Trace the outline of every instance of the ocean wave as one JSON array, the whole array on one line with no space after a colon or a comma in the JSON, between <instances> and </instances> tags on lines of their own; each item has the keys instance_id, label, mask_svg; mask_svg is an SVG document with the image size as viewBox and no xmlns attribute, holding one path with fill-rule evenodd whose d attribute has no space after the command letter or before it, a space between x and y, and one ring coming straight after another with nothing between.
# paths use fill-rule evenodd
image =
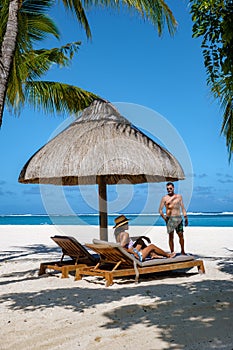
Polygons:
<instances>
[{"instance_id":1,"label":"ocean wave","mask_svg":"<svg viewBox=\"0 0 233 350\"><path fill-rule=\"evenodd\" d=\"M201 216L202 215L206 215L204 216L209 215L217 216L224 215L233 215L233 212L187 212L187 215L193 215L193 216L197 215Z\"/></svg>"},{"instance_id":2,"label":"ocean wave","mask_svg":"<svg viewBox=\"0 0 233 350\"><path fill-rule=\"evenodd\" d=\"M100 213L82 214L54 214L49 215L47 214L32 214L29 213L25 214L0 214L0 217L4 218L5 217L98 217ZM233 215L233 212L223 211L225 212L187 212L187 215L194 216L211 215L215 216L228 215ZM124 213L124 215L127 215L133 217L157 217L161 215L157 213ZM117 213L113 214L111 213L107 215L110 217L115 217L122 214Z\"/></svg>"}]
</instances>

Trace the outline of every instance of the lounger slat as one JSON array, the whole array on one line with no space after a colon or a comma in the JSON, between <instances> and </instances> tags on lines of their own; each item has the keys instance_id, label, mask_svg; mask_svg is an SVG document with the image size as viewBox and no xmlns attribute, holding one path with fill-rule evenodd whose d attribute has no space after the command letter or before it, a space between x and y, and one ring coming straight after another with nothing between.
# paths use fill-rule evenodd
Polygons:
<instances>
[{"instance_id":1,"label":"lounger slat","mask_svg":"<svg viewBox=\"0 0 233 350\"><path fill-rule=\"evenodd\" d=\"M62 248L62 249L65 254L71 257L74 257L75 259L85 257L87 256L86 252L83 252L82 248L81 250L79 246L80 245L78 245L72 241L67 240L67 238L60 238L55 236L51 238Z\"/></svg>"},{"instance_id":2,"label":"lounger slat","mask_svg":"<svg viewBox=\"0 0 233 350\"><path fill-rule=\"evenodd\" d=\"M88 250L80 243L73 237L67 236L55 236L50 238L62 249L62 256L60 261L47 262L40 264L39 275L45 274L47 269L61 271L62 275L61 278L67 278L70 271L75 271L77 267L95 266L99 260L99 256L90 254ZM66 255L68 256L73 260L63 261L63 256Z\"/></svg>"},{"instance_id":3,"label":"lounger slat","mask_svg":"<svg viewBox=\"0 0 233 350\"><path fill-rule=\"evenodd\" d=\"M94 244L86 244L87 248L88 247L99 254L101 258L101 261L107 263L115 263L120 260L122 261L122 266L130 266L130 268L133 264L132 259L125 255L119 250L118 250L114 247L112 247L107 244L108 245Z\"/></svg>"},{"instance_id":4,"label":"lounger slat","mask_svg":"<svg viewBox=\"0 0 233 350\"><path fill-rule=\"evenodd\" d=\"M175 258L156 259L152 259L148 262L140 262L123 249L123 248L116 244L112 244L108 242L105 244L101 242L100 244L87 244L85 245L100 255L100 262L98 267L77 267L76 271L75 280L80 280L84 275L96 276L100 276L104 278L106 282L106 286L112 285L114 277L119 277L135 275L135 281L138 281L139 274L157 273L155 272L172 271L182 269L189 269L193 267L197 267L199 273L205 273L204 262L191 256L183 256Z\"/></svg>"}]
</instances>

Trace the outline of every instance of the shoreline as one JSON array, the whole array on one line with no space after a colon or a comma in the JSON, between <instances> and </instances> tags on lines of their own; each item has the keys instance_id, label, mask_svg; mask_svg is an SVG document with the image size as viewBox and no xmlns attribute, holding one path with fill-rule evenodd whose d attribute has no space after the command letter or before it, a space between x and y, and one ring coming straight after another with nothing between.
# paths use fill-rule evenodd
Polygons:
<instances>
[{"instance_id":1,"label":"shoreline","mask_svg":"<svg viewBox=\"0 0 233 350\"><path fill-rule=\"evenodd\" d=\"M60 279L60 273L53 273L38 277L38 270L41 262L57 260L62 254L50 237L57 234L72 235L82 243L89 242L99 237L99 226L62 226L56 227L52 225L0 225L1 248L0 257L0 329L1 337L0 350L30 350L58 350L65 347L77 349L94 350L100 347L104 350L124 348L134 350L136 343L138 349L146 348L152 350L232 350L233 338L232 332L233 324L232 312L233 272L233 244L231 227L185 227L185 244L187 253L192 253L204 260L206 274L199 275L194 268L186 274L180 273L140 277L139 283L135 284L132 278L117 279L112 287L106 288L102 279L90 276L75 282L73 276L67 279ZM131 226L129 232L131 236L145 234L157 245L168 251L168 238L165 226L141 227ZM175 249L179 251L178 235L175 235ZM111 226L109 232L109 240L113 240L113 231Z\"/></svg>"}]
</instances>

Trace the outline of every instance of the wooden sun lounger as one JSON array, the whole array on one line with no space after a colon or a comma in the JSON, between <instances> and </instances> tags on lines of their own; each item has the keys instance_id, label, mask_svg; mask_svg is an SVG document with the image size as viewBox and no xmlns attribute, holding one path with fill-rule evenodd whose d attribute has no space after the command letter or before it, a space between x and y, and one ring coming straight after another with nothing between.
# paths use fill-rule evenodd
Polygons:
<instances>
[{"instance_id":1,"label":"wooden sun lounger","mask_svg":"<svg viewBox=\"0 0 233 350\"><path fill-rule=\"evenodd\" d=\"M100 276L104 278L106 282L105 284L107 287L112 285L115 277L131 276L135 275L135 281L138 282L139 276L141 274L145 274L158 272L192 268L196 266L200 273L205 273L204 264L202 260L196 260L193 256L187 255L180 255L174 258L152 259L141 262L127 252L118 244L105 242L107 243L93 244L87 244L85 245L100 255L100 261L95 267L77 267L75 276L75 280L80 280L84 275L96 276Z\"/></svg>"},{"instance_id":2,"label":"wooden sun lounger","mask_svg":"<svg viewBox=\"0 0 233 350\"><path fill-rule=\"evenodd\" d=\"M86 248L73 237L67 236L55 236L50 238L62 249L62 255L60 261L45 262L40 264L39 275L45 274L47 269L57 270L62 272L62 278L68 278L69 271L75 271L79 267L95 266L99 260L99 256L95 254L95 255L91 254ZM72 259L68 260L64 260L64 256L68 256Z\"/></svg>"}]
</instances>

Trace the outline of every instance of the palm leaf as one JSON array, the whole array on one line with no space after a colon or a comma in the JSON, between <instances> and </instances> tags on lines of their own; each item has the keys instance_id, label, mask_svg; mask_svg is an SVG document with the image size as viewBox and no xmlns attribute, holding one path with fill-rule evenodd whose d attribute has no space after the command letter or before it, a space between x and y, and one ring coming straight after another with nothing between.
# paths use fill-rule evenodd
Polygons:
<instances>
[{"instance_id":1,"label":"palm leaf","mask_svg":"<svg viewBox=\"0 0 233 350\"><path fill-rule=\"evenodd\" d=\"M226 90L222 92L221 99L221 107L223 111L223 120L222 124L221 133L223 133L226 139L226 144L228 151L229 158L229 162L231 161L231 157L233 152L233 100L231 94L229 94L229 89L224 89Z\"/></svg>"},{"instance_id":2,"label":"palm leaf","mask_svg":"<svg viewBox=\"0 0 233 350\"><path fill-rule=\"evenodd\" d=\"M22 52L32 49L34 43L44 40L48 35L52 35L59 40L60 35L59 31L52 19L47 16L46 13L52 5L54 3L50 0L46 1L36 0L31 1L24 1L18 15L18 29L17 44L19 49Z\"/></svg>"},{"instance_id":3,"label":"palm leaf","mask_svg":"<svg viewBox=\"0 0 233 350\"><path fill-rule=\"evenodd\" d=\"M88 38L91 38L91 32L90 28L86 15L84 8L82 4L82 1L78 0L62 0L65 7L68 10L75 13L77 19L81 25L85 30L86 34ZM86 3L86 0L83 1Z\"/></svg>"},{"instance_id":4,"label":"palm leaf","mask_svg":"<svg viewBox=\"0 0 233 350\"><path fill-rule=\"evenodd\" d=\"M63 67L68 65L74 53L76 53L81 43L77 42L67 44L59 48L55 48L47 50L46 49L36 50L32 50L21 54L19 50L16 50L12 66L8 84L7 95L7 102L8 106L16 112L14 113L18 113L19 109L19 106L23 105L25 100L23 87L26 82L32 82L41 78L50 68L54 64L58 64Z\"/></svg>"},{"instance_id":5,"label":"palm leaf","mask_svg":"<svg viewBox=\"0 0 233 350\"><path fill-rule=\"evenodd\" d=\"M21 79L24 81L28 80L29 81L40 78L43 75L50 69L53 64L57 64L63 67L68 66L74 54L78 50L81 43L77 42L75 43L66 44L66 45L59 48L32 50L23 54L20 66L22 74L21 75ZM24 71L26 75L22 75Z\"/></svg>"},{"instance_id":6,"label":"palm leaf","mask_svg":"<svg viewBox=\"0 0 233 350\"><path fill-rule=\"evenodd\" d=\"M90 103L96 99L101 99L100 97L90 92L84 90L75 86L70 85L57 82L43 81L39 81L35 82L27 82L25 85L25 102L31 105L35 109L39 110L43 109L46 114L55 113L66 114L64 113L73 114L77 114L77 113L90 105Z\"/></svg>"},{"instance_id":7,"label":"palm leaf","mask_svg":"<svg viewBox=\"0 0 233 350\"><path fill-rule=\"evenodd\" d=\"M82 1L78 0L62 0L65 7L75 13L78 20L85 30L88 38L91 38L91 32L85 12L85 9L91 9L89 8L100 6L100 7L115 8L120 9L122 6L127 8L129 10L138 13L141 17L150 21L157 29L160 36L164 28L164 24L166 23L170 34L174 34L177 24L177 23L170 9L164 0L99 0L86 0Z\"/></svg>"}]
</instances>

